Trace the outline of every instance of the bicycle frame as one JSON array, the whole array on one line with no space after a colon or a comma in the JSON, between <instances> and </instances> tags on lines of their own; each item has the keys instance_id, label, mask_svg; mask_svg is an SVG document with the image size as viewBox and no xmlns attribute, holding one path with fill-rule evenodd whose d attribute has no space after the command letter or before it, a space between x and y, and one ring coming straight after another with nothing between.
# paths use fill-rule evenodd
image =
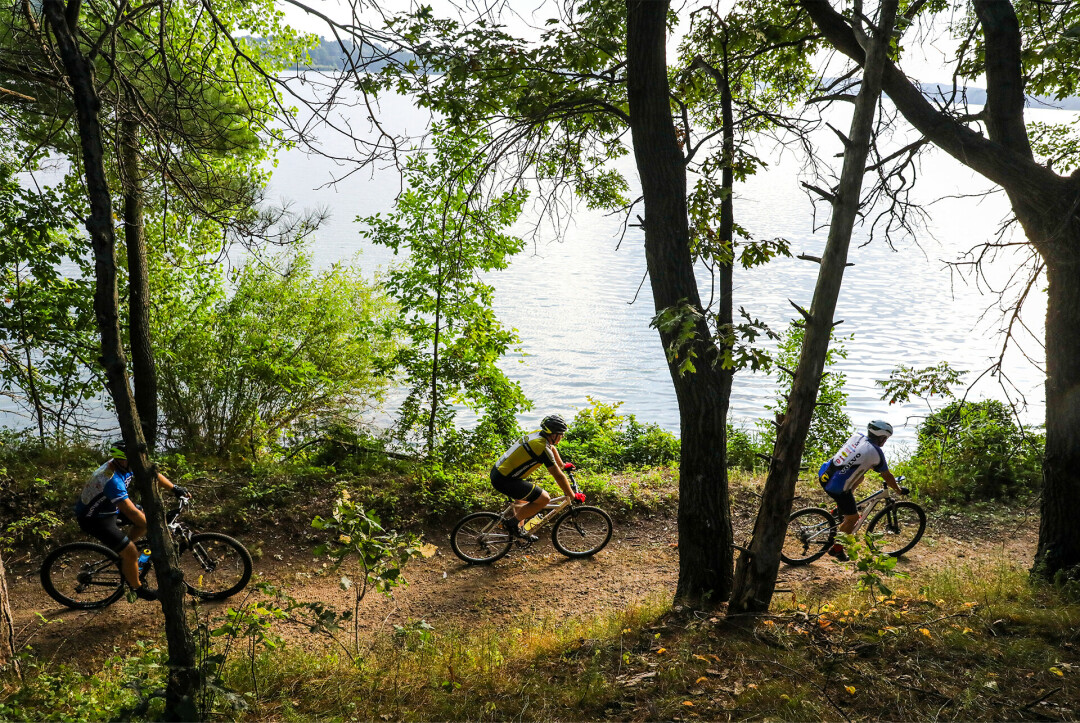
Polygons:
<instances>
[{"instance_id":1,"label":"bicycle frame","mask_svg":"<svg viewBox=\"0 0 1080 723\"><path fill-rule=\"evenodd\" d=\"M860 510L860 516L850 534L856 533L882 502L888 504L892 501L891 489L884 483L881 489L856 502L857 510ZM839 527L822 527L806 537L806 542L818 538L822 535L833 533ZM838 519L838 523L842 522L842 517L835 508L829 512Z\"/></svg>"},{"instance_id":2,"label":"bicycle frame","mask_svg":"<svg viewBox=\"0 0 1080 723\"><path fill-rule=\"evenodd\" d=\"M572 506L573 502L572 497L564 496L552 498L546 507L522 523L523 529L530 534L534 534L548 524L559 518L563 510ZM501 510L500 517L505 518L525 504L518 501L513 501ZM571 488L576 494L578 490L572 470L565 470L571 484ZM540 514L544 514L541 520L535 521Z\"/></svg>"}]
</instances>

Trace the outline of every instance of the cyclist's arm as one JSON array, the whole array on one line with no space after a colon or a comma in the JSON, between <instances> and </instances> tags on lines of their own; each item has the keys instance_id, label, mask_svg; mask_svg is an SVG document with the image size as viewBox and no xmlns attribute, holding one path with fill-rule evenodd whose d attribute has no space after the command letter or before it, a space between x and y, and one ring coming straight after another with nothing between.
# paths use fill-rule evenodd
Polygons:
<instances>
[{"instance_id":1,"label":"cyclist's arm","mask_svg":"<svg viewBox=\"0 0 1080 723\"><path fill-rule=\"evenodd\" d=\"M564 463L558 451L557 447L551 445L550 449L555 460L555 466L547 468L562 489L565 496L572 497L573 493L568 477L563 471Z\"/></svg>"},{"instance_id":2,"label":"cyclist's arm","mask_svg":"<svg viewBox=\"0 0 1080 723\"><path fill-rule=\"evenodd\" d=\"M886 470L879 473L885 482L895 491L902 494L900 486L890 471Z\"/></svg>"},{"instance_id":3,"label":"cyclist's arm","mask_svg":"<svg viewBox=\"0 0 1080 723\"><path fill-rule=\"evenodd\" d=\"M137 527L145 529L147 526L147 522L144 513L134 504L130 498L126 498L114 502L120 513L130 522Z\"/></svg>"}]
</instances>

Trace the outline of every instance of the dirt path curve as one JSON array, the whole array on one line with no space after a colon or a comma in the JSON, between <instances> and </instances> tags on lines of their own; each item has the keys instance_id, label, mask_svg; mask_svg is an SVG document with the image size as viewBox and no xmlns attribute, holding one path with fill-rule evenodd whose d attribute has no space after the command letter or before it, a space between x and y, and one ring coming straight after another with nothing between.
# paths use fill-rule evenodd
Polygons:
<instances>
[{"instance_id":1,"label":"dirt path curve","mask_svg":"<svg viewBox=\"0 0 1080 723\"><path fill-rule=\"evenodd\" d=\"M492 566L471 566L461 563L451 551L445 531L427 538L438 547L434 556L414 562L405 571L411 585L395 592L392 600L369 594L360 611L361 630L370 631L422 619L437 627L446 621L460 627L480 622L507 621L524 616L557 621L621 608L652 595L672 595L676 583L678 566L675 521L668 515L617 522L612 541L604 551L589 560L567 560L544 537L529 550L515 550ZM33 562L8 568L19 645L29 643L40 660L72 663L89 670L102 659L128 649L136 640L156 637L160 630L160 610L154 603L121 601L102 611L72 611L58 606L42 591ZM1005 556L1022 564L1030 562L1036 543L1037 519L1000 516L977 520L933 516L924 539L900 565L912 575L957 560L985 560ZM351 609L352 593L341 590L337 574L328 574L322 561L311 557L309 542L288 541L272 532L264 536L244 535L248 547L265 551L255 566L257 578L282 586L299 601L319 600L339 610ZM801 568L782 567L778 590L827 593L854 582L851 570L827 560ZM201 606L209 615L220 614L242 597ZM749 518L736 517L736 536L740 541L748 536Z\"/></svg>"}]
</instances>

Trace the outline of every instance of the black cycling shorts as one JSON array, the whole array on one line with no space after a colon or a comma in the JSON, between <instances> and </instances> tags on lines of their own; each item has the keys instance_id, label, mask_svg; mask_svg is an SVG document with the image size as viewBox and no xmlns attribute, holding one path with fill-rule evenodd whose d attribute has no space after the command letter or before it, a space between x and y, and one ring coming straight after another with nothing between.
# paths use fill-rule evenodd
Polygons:
<instances>
[{"instance_id":1,"label":"black cycling shorts","mask_svg":"<svg viewBox=\"0 0 1080 723\"><path fill-rule=\"evenodd\" d=\"M110 515L86 518L78 517L78 524L83 531L100 541L114 551L119 553L131 542L130 538L118 526L120 515Z\"/></svg>"},{"instance_id":2,"label":"black cycling shorts","mask_svg":"<svg viewBox=\"0 0 1080 723\"><path fill-rule=\"evenodd\" d=\"M839 493L833 493L824 488L827 483L819 481L823 489L837 504L838 510L844 515L853 515L858 514L856 500L853 492L849 490Z\"/></svg>"},{"instance_id":3,"label":"black cycling shorts","mask_svg":"<svg viewBox=\"0 0 1080 723\"><path fill-rule=\"evenodd\" d=\"M507 477L499 472L497 468L493 467L490 473L491 484L499 492L506 495L515 501L523 500L527 502L535 502L544 492L543 488L536 484L520 478Z\"/></svg>"}]
</instances>

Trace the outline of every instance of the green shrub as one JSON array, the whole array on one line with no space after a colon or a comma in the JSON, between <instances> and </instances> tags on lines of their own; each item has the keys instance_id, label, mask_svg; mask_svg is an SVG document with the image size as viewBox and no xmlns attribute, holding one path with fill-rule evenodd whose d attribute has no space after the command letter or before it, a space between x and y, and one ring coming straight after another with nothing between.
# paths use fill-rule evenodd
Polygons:
<instances>
[{"instance_id":1,"label":"green shrub","mask_svg":"<svg viewBox=\"0 0 1080 723\"><path fill-rule=\"evenodd\" d=\"M979 498L992 499L1014 496L1037 489L1040 483L1044 436L1017 424L1009 408L997 399L974 402L955 401L929 416L918 428L918 444L914 457L901 468L923 493L941 499L958 499L966 501Z\"/></svg>"},{"instance_id":2,"label":"green shrub","mask_svg":"<svg viewBox=\"0 0 1080 723\"><path fill-rule=\"evenodd\" d=\"M155 303L152 323L158 369L159 401L166 437L179 448L223 454L241 449L255 450L293 434L307 435L334 422L353 423L361 412L377 404L389 382L377 371L396 346L384 332L392 317L392 305L353 267L340 264L319 272L313 269L307 253L295 250L275 258L252 260L226 280L217 266L200 266L197 259L180 259L177 266L161 263L152 276Z\"/></svg>"},{"instance_id":3,"label":"green shrub","mask_svg":"<svg viewBox=\"0 0 1080 723\"><path fill-rule=\"evenodd\" d=\"M771 454L771 446L766 448L761 440L753 433L742 428L736 428L729 424L727 428L727 466L749 471L754 471L764 468L767 464L758 454Z\"/></svg>"},{"instance_id":4,"label":"green shrub","mask_svg":"<svg viewBox=\"0 0 1080 723\"><path fill-rule=\"evenodd\" d=\"M561 457L591 471L613 471L629 468L669 464L679 459L679 441L676 436L654 424L640 424L633 415L619 415L618 410L622 402L608 404L588 397L590 405L576 414L559 448Z\"/></svg>"}]
</instances>

